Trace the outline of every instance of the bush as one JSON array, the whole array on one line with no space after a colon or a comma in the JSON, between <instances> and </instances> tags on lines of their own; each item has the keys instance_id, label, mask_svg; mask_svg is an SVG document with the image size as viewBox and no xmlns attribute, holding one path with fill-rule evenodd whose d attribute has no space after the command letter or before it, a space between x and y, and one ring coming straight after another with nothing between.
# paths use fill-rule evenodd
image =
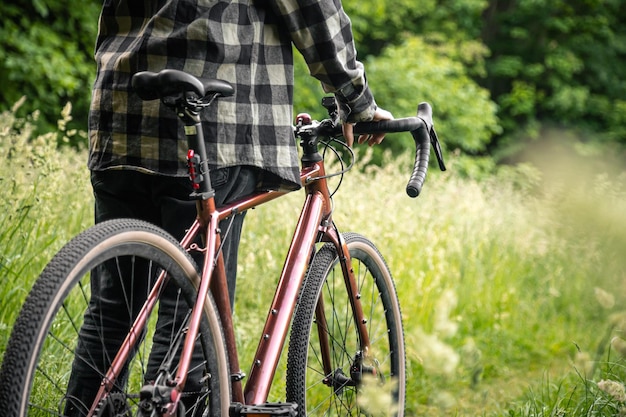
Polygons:
<instances>
[{"instance_id":1,"label":"bush","mask_svg":"<svg viewBox=\"0 0 626 417\"><path fill-rule=\"evenodd\" d=\"M387 48L381 56L367 62L368 76L377 101L380 106L391 111L397 117L415 116L419 102L426 101L432 105L435 125L443 147L449 151L459 150L463 154L483 154L493 134L501 132L496 116L496 107L490 99L488 91L480 87L470 78L462 62L465 58L461 54L463 47L475 51L476 57L480 59L480 49L469 43L456 47L440 43L436 40L409 36L401 46ZM385 146L391 148L396 154L401 150L414 148L410 135L399 137L391 134Z\"/></svg>"},{"instance_id":2,"label":"bush","mask_svg":"<svg viewBox=\"0 0 626 417\"><path fill-rule=\"evenodd\" d=\"M1 2L0 13L4 19L0 29L0 39L2 43L0 50L0 83L3 87L3 93L0 97L0 109L5 110L25 95L28 99L19 110L20 118L36 111L41 113L40 117L32 121L37 128L38 133L47 132L53 129L58 117L57 110L69 101L74 103L76 121L73 127L86 126L91 87L95 74L95 63L93 59L93 52L101 2L92 0L82 1L79 8L71 1L65 0L45 1L38 0L31 2Z\"/></svg>"}]
</instances>

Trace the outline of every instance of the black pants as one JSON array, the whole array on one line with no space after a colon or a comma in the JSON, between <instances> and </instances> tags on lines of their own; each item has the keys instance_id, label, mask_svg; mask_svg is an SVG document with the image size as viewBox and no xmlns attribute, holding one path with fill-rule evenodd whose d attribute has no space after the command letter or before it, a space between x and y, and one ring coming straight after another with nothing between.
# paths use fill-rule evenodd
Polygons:
<instances>
[{"instance_id":1,"label":"black pants","mask_svg":"<svg viewBox=\"0 0 626 417\"><path fill-rule=\"evenodd\" d=\"M132 293L145 298L146 288L124 288L125 284L118 279L111 278L114 274L107 272L107 265L92 272L92 296L80 333L68 389L65 415L70 416L83 416L93 401L99 387L102 377L127 333L130 320L124 294ZM159 176L127 170L92 172L91 178L95 199L95 223L118 218L134 218L144 220L159 226L180 240L196 216L196 203L188 198L192 188L188 179ZM245 167L234 167L211 171L212 184L216 192L215 200L218 207L250 193L254 190L257 180L257 170ZM184 316L174 313L181 310L175 308L176 293L166 291L160 302L157 329L163 329L163 335L155 334L148 366L147 380L157 373L158 367L169 348L169 330L183 320ZM237 254L244 214L236 215L232 223L227 218L220 227L223 231L230 227L229 233L222 245L230 294L231 306L234 302L237 261ZM201 373L197 375L189 375L186 390L194 392L200 388L196 386L202 377ZM102 346L102 337L103 327L106 335L107 346ZM144 300L133 300L132 304L140 306ZM147 286L147 283L133 283L133 286ZM115 276L120 266L115 264ZM89 363L79 358L89 358ZM101 318L96 322L93 317Z\"/></svg>"}]
</instances>

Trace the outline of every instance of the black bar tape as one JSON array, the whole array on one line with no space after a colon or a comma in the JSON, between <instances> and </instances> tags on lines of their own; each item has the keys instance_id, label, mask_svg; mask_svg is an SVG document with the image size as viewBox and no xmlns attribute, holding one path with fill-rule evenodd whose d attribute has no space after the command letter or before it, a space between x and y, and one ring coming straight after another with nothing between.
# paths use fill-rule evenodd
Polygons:
<instances>
[{"instance_id":1,"label":"black bar tape","mask_svg":"<svg viewBox=\"0 0 626 417\"><path fill-rule=\"evenodd\" d=\"M425 180L428 168L430 153L430 139L426 127L423 126L418 129L411 132L414 138L416 146L416 151L413 171L406 187L406 194L413 198L419 196Z\"/></svg>"}]
</instances>

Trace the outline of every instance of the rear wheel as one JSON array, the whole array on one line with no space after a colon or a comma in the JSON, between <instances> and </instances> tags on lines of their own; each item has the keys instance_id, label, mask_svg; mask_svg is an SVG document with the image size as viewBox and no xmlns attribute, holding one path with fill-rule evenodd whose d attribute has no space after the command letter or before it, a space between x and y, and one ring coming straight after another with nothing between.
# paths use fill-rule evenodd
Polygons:
<instances>
[{"instance_id":1,"label":"rear wheel","mask_svg":"<svg viewBox=\"0 0 626 417\"><path fill-rule=\"evenodd\" d=\"M194 261L172 237L150 224L135 220L113 220L92 227L68 243L45 268L29 295L12 331L0 373L0 408L7 417L84 415L95 405L97 416L136 416L141 392L145 384L162 380L175 373L179 354L199 279ZM194 352L194 363L187 380L183 400L188 416L198 416L205 412L210 416L227 415L230 397L228 369L221 326L210 296L203 310L200 333ZM126 360L109 393L97 398L96 393L107 369L129 332L136 334L140 342L126 353ZM170 277L144 328L130 329L156 278L163 271ZM92 285L102 289L99 297L92 297ZM71 377L73 369L81 369L82 379L76 379L77 372ZM116 288L109 295L108 288ZM80 331L82 341L77 344Z\"/></svg>"},{"instance_id":2,"label":"rear wheel","mask_svg":"<svg viewBox=\"0 0 626 417\"><path fill-rule=\"evenodd\" d=\"M364 346L348 296L338 255L334 245L326 244L316 254L309 269L294 318L288 352L287 387L287 401L297 403L299 412L307 416L350 416L369 415L402 416L404 411L405 393L405 358L403 332L400 309L394 283L386 263L372 242L357 234L345 234L345 238L352 261L352 267L357 281L358 299L362 307L370 342L370 347ZM326 360L323 354L325 345L328 345Z\"/></svg>"}]
</instances>

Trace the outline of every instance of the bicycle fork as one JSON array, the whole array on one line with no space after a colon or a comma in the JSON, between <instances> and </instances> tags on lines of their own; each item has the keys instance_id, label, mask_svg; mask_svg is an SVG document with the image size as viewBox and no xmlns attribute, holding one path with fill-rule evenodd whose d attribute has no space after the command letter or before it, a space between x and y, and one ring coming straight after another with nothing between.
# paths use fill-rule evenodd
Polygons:
<instances>
[{"instance_id":1,"label":"bicycle fork","mask_svg":"<svg viewBox=\"0 0 626 417\"><path fill-rule=\"evenodd\" d=\"M370 344L369 335L367 328L367 323L360 300L361 296L359 292L358 284L352 264L347 244L336 228L332 227L325 233L326 241L333 243L337 249L338 261L341 267L347 293L360 340L360 350L354 353L352 364L347 374L343 369L332 369L330 344L328 326L324 305L324 293L321 293L315 309L315 316L320 344L320 353L325 375L323 383L332 388L339 395L345 386L359 387L364 374L376 375L376 369L365 364L364 359L368 357Z\"/></svg>"}]
</instances>

